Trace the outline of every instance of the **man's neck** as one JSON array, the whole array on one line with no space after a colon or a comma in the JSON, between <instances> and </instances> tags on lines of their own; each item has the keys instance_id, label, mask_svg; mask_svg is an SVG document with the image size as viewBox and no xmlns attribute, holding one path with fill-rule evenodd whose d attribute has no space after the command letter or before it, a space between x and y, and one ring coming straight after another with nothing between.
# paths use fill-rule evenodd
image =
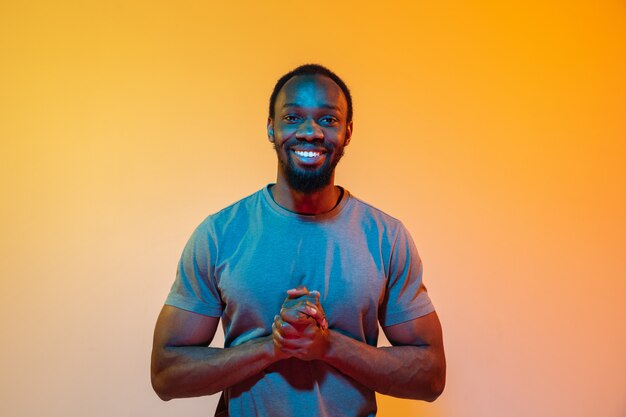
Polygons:
<instances>
[{"instance_id":1,"label":"man's neck","mask_svg":"<svg viewBox=\"0 0 626 417\"><path fill-rule=\"evenodd\" d=\"M338 203L342 195L342 190L334 185L333 181L327 185L316 191L311 193L303 193L290 188L287 183L279 178L275 186L271 187L270 191L276 203L288 210L297 213L307 215L312 215L321 214L332 210Z\"/></svg>"}]
</instances>

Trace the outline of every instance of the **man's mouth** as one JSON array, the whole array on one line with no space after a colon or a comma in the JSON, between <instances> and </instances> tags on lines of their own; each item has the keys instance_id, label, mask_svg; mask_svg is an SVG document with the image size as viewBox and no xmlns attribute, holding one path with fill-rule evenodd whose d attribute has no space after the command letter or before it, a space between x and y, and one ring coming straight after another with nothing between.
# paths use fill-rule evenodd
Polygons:
<instances>
[{"instance_id":1,"label":"man's mouth","mask_svg":"<svg viewBox=\"0 0 626 417\"><path fill-rule=\"evenodd\" d=\"M324 160L326 154L326 150L312 150L292 149L293 155L294 153L296 157L301 163L315 165L319 163Z\"/></svg>"},{"instance_id":2,"label":"man's mouth","mask_svg":"<svg viewBox=\"0 0 626 417\"><path fill-rule=\"evenodd\" d=\"M299 156L302 157L309 158L313 158L317 157L321 155L321 152L317 151L303 151L295 150L294 153Z\"/></svg>"}]
</instances>

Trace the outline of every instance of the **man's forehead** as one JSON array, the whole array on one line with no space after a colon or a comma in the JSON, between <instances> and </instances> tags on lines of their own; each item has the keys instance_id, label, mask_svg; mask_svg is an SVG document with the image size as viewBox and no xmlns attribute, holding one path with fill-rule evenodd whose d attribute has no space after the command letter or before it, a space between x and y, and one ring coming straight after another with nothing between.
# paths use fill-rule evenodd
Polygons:
<instances>
[{"instance_id":1,"label":"man's forehead","mask_svg":"<svg viewBox=\"0 0 626 417\"><path fill-rule=\"evenodd\" d=\"M317 74L307 75L295 76L286 82L280 91L277 97L276 108L282 108L292 106L303 106L316 105L319 107L324 107L336 109L344 112L347 107L347 100L341 88L330 78L326 76Z\"/></svg>"}]
</instances>

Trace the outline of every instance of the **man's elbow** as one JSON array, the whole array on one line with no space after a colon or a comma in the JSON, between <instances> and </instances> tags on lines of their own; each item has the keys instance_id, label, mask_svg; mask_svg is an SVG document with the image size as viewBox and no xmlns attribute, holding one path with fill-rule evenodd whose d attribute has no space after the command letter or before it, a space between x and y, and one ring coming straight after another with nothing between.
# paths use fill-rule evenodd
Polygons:
<instances>
[{"instance_id":1,"label":"man's elbow","mask_svg":"<svg viewBox=\"0 0 626 417\"><path fill-rule=\"evenodd\" d=\"M217 394L221 391L216 381L208 381L201 387L185 384L180 376L175 376L166 370L151 373L151 380L152 388L160 399L164 401L168 401L173 399L182 398L194 397Z\"/></svg>"},{"instance_id":2,"label":"man's elbow","mask_svg":"<svg viewBox=\"0 0 626 417\"><path fill-rule=\"evenodd\" d=\"M423 399L428 402L432 402L436 400L443 392L445 387L446 381L445 368L432 378L430 385L430 389L428 395Z\"/></svg>"},{"instance_id":3,"label":"man's elbow","mask_svg":"<svg viewBox=\"0 0 626 417\"><path fill-rule=\"evenodd\" d=\"M165 377L161 373L153 372L151 374L151 381L152 387L155 392L160 399L164 401L168 401L174 398L174 397L170 391L169 386Z\"/></svg>"}]
</instances>

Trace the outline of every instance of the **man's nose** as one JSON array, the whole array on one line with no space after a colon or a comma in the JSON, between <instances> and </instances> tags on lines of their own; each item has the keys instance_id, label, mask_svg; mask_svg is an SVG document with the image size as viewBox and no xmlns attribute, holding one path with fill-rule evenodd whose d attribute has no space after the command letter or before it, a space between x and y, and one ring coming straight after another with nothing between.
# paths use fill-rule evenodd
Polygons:
<instances>
[{"instance_id":1,"label":"man's nose","mask_svg":"<svg viewBox=\"0 0 626 417\"><path fill-rule=\"evenodd\" d=\"M299 127L296 133L296 138L309 141L324 139L323 131L319 125L311 118L307 118Z\"/></svg>"}]
</instances>

